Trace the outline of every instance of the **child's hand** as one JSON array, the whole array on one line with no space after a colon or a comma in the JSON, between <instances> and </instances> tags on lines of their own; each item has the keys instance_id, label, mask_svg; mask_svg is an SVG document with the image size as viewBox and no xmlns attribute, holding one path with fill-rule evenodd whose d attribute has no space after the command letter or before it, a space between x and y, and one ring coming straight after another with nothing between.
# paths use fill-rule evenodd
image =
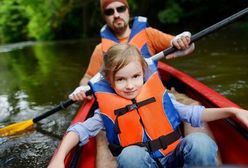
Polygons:
<instances>
[{"instance_id":1,"label":"child's hand","mask_svg":"<svg viewBox=\"0 0 248 168\"><path fill-rule=\"evenodd\" d=\"M47 168L65 168L64 164L64 160L62 159L60 159L55 156L55 158L53 158L53 159L49 164Z\"/></svg>"},{"instance_id":2,"label":"child's hand","mask_svg":"<svg viewBox=\"0 0 248 168\"><path fill-rule=\"evenodd\" d=\"M234 111L236 112L234 113L236 118L239 120L248 128L248 111L247 110L235 108Z\"/></svg>"},{"instance_id":3,"label":"child's hand","mask_svg":"<svg viewBox=\"0 0 248 168\"><path fill-rule=\"evenodd\" d=\"M84 85L77 87L69 96L69 98L75 101L81 101L85 99L91 100L90 99L93 97L91 96L86 96L86 91L90 90L90 88L87 84L86 86Z\"/></svg>"}]
</instances>

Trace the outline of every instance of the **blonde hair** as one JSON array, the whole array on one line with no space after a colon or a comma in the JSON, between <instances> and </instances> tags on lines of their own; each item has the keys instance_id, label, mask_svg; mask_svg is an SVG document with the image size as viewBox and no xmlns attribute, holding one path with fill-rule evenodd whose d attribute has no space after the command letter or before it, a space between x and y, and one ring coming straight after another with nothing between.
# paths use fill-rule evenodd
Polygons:
<instances>
[{"instance_id":1,"label":"blonde hair","mask_svg":"<svg viewBox=\"0 0 248 168\"><path fill-rule=\"evenodd\" d=\"M127 44L117 44L109 48L109 49L104 56L103 61L103 63L102 72L105 78L112 83L114 79L114 77L117 71L129 64L130 62L135 61L139 61L141 64L143 71L144 75L148 69L148 65L144 58L143 57L140 52L135 46Z\"/></svg>"}]
</instances>

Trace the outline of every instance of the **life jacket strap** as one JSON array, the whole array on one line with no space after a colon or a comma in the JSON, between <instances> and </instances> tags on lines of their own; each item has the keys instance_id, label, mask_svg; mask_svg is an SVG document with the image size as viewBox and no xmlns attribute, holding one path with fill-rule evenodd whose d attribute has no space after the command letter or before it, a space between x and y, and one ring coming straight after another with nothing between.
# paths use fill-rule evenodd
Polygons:
<instances>
[{"instance_id":1,"label":"life jacket strap","mask_svg":"<svg viewBox=\"0 0 248 168\"><path fill-rule=\"evenodd\" d=\"M134 98L133 103L133 104L126 105L125 107L115 110L114 113L116 115L115 124L116 128L115 126L115 131L118 135L120 132L120 130L118 122L118 117L125 114L130 111L135 110L133 109L137 109L142 106L146 105L150 103L152 103L156 101L154 97L150 98L149 98L140 102L136 102Z\"/></svg>"},{"instance_id":2,"label":"life jacket strap","mask_svg":"<svg viewBox=\"0 0 248 168\"><path fill-rule=\"evenodd\" d=\"M115 157L119 155L122 151L122 150L125 148L120 145L114 144L109 144L108 147L113 156L115 156Z\"/></svg>"},{"instance_id":3,"label":"life jacket strap","mask_svg":"<svg viewBox=\"0 0 248 168\"><path fill-rule=\"evenodd\" d=\"M179 126L176 130L169 134L161 136L158 138L154 140L145 142L141 142L129 145L129 146L133 145L137 145L142 147L146 147L149 153L152 152L156 151L160 149L166 149L168 145L169 145L178 140L182 135ZM113 144L109 144L109 148L113 156L118 156L124 148L120 145Z\"/></svg>"},{"instance_id":4,"label":"life jacket strap","mask_svg":"<svg viewBox=\"0 0 248 168\"><path fill-rule=\"evenodd\" d=\"M135 109L138 109L140 107L156 101L154 97L150 98L149 98L140 102L138 102L131 104L125 106L125 107L118 109L117 108L114 112L116 116L117 115L120 116L125 114L126 113Z\"/></svg>"},{"instance_id":5,"label":"life jacket strap","mask_svg":"<svg viewBox=\"0 0 248 168\"><path fill-rule=\"evenodd\" d=\"M163 150L167 148L168 146L169 145L178 140L182 135L182 134L179 127L176 130L166 135L161 136L158 138L151 141L143 142L135 144L142 147L146 147L147 148L149 152L153 152L159 150L159 149L163 149Z\"/></svg>"}]
</instances>

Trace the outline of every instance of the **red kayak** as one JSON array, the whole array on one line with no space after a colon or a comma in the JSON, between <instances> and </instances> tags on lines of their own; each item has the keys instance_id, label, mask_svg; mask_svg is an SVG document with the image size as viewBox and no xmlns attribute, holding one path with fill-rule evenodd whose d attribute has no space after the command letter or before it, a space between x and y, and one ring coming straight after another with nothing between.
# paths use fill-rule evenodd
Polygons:
<instances>
[{"instance_id":1,"label":"red kayak","mask_svg":"<svg viewBox=\"0 0 248 168\"><path fill-rule=\"evenodd\" d=\"M248 165L248 130L241 125L238 121L232 118L220 120L209 122L209 126L215 140L218 145L222 163L232 165ZM183 93L195 100L199 101L200 103L206 107L239 107L239 106L210 88L186 74L166 64L159 62L159 70L161 77L165 84L167 88L174 87L178 92ZM82 147L75 147L68 155L65 160L65 167L73 167L96 168L96 145L95 138L91 138L90 142ZM89 115L93 113L95 106L93 100L82 105L72 123L72 124L80 121L84 121ZM56 152L53 154L56 155Z\"/></svg>"}]
</instances>

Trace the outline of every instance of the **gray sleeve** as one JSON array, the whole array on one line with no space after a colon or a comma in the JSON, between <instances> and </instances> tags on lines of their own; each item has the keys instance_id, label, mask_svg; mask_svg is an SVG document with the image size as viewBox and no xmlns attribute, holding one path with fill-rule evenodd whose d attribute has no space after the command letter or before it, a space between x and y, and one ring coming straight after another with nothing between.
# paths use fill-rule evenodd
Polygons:
<instances>
[{"instance_id":1,"label":"gray sleeve","mask_svg":"<svg viewBox=\"0 0 248 168\"><path fill-rule=\"evenodd\" d=\"M98 109L96 110L95 111L94 116L90 118L83 122L79 122L71 126L67 129L67 132L69 132L71 131L75 133L79 136L80 140L80 145L82 145L86 144L89 140L90 137L93 137L97 135L101 129L105 128L104 127L100 113Z\"/></svg>"},{"instance_id":2,"label":"gray sleeve","mask_svg":"<svg viewBox=\"0 0 248 168\"><path fill-rule=\"evenodd\" d=\"M174 95L170 93L169 94L169 95L173 104L175 108L178 112L180 116L181 120L187 122L191 124L191 126L196 127L202 127L203 123L201 117L202 119L202 112L204 111L205 107L200 105L186 105L181 103L177 101L176 100Z\"/></svg>"}]
</instances>

